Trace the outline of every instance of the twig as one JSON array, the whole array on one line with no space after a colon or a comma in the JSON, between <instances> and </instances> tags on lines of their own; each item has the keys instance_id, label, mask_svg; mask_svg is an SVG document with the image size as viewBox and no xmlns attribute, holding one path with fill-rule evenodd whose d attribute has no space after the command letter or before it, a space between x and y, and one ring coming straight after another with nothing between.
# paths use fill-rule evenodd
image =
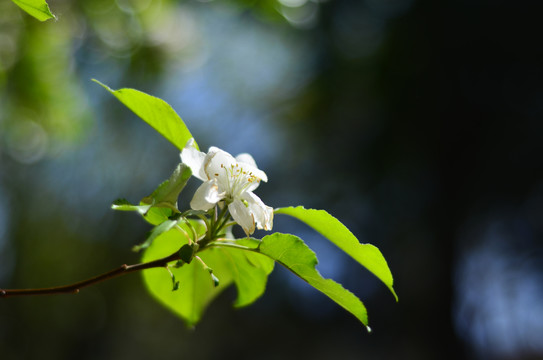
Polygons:
<instances>
[{"instance_id":1,"label":"twig","mask_svg":"<svg viewBox=\"0 0 543 360\"><path fill-rule=\"evenodd\" d=\"M4 298L16 296L52 295L55 294L77 294L83 288L107 280L123 275L134 272L152 268L166 267L169 262L173 261L180 260L179 251L163 258L145 263L130 265L125 264L117 268L92 278L68 285L54 287L33 289L0 289L0 298Z\"/></svg>"}]
</instances>

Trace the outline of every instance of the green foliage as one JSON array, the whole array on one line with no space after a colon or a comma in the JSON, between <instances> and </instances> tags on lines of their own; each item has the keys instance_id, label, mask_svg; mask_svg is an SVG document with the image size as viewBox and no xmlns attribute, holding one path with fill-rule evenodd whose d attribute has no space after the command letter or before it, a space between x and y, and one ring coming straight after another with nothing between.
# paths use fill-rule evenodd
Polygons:
<instances>
[{"instance_id":1,"label":"green foliage","mask_svg":"<svg viewBox=\"0 0 543 360\"><path fill-rule=\"evenodd\" d=\"M161 99L152 96L137 90L126 88L117 90L113 90L106 85L94 79L94 81L101 85L138 116L146 122L179 149L181 150L192 136L185 124L176 112L172 108L171 106ZM197 144L194 145L198 148Z\"/></svg>"},{"instance_id":2,"label":"green foliage","mask_svg":"<svg viewBox=\"0 0 543 360\"><path fill-rule=\"evenodd\" d=\"M176 220L167 220L154 227L147 235L145 240L142 244L134 246L132 250L137 251L144 249L148 247L152 244L153 240L164 233L169 231L175 227L179 222Z\"/></svg>"},{"instance_id":3,"label":"green foliage","mask_svg":"<svg viewBox=\"0 0 543 360\"><path fill-rule=\"evenodd\" d=\"M142 203L157 207L168 207L175 211L178 211L177 206L177 200L181 191L182 191L186 184L192 173L191 169L184 164L180 163L174 171L170 178L162 183L151 195L142 199Z\"/></svg>"},{"instance_id":4,"label":"green foliage","mask_svg":"<svg viewBox=\"0 0 543 360\"><path fill-rule=\"evenodd\" d=\"M238 291L238 297L235 303L237 307L249 305L262 295L265 289L267 278L273 269L273 260L259 254L245 251L239 248L218 247L209 247L197 254L206 265L205 267L200 261L193 261L189 264L185 264L170 269L179 285L177 291L172 291L172 282L166 271L162 269L150 269L143 272L144 282L151 293L156 299L182 318L190 326L195 325L201 318L205 309L214 298L230 285L235 284ZM179 232L173 230L163 234L154 241L144 253L142 260L146 262L166 256L174 252L186 243ZM213 275L214 273L220 281L217 286ZM213 269L213 273L209 272L208 268Z\"/></svg>"},{"instance_id":5,"label":"green foliage","mask_svg":"<svg viewBox=\"0 0 543 360\"><path fill-rule=\"evenodd\" d=\"M317 231L366 268L383 282L387 286L394 296L397 302L398 298L393 288L393 278L387 263L385 259L377 247L370 244L361 244L348 228L337 219L324 210L306 209L301 206L296 207L289 207L276 209L274 214L282 214L292 216L305 223Z\"/></svg>"},{"instance_id":6,"label":"green foliage","mask_svg":"<svg viewBox=\"0 0 543 360\"><path fill-rule=\"evenodd\" d=\"M13 2L26 12L37 19L41 21L45 21L49 19L55 19L56 17L51 12L48 5L45 0L12 0Z\"/></svg>"},{"instance_id":7,"label":"green foliage","mask_svg":"<svg viewBox=\"0 0 543 360\"><path fill-rule=\"evenodd\" d=\"M354 295L339 284L330 279L324 279L315 268L318 262L316 255L300 238L289 234L274 233L263 238L256 251L269 257L284 266L312 286L326 295L352 314L366 326L369 332L367 313L366 309L362 302Z\"/></svg>"},{"instance_id":8,"label":"green foliage","mask_svg":"<svg viewBox=\"0 0 543 360\"><path fill-rule=\"evenodd\" d=\"M188 326L196 324L200 319L207 305L231 283L232 279L228 278L223 263L215 250L200 255L202 259L219 273L223 273L221 277L221 284L215 287L208 271L198 261L193 261L189 264L185 264L179 267L171 267L170 270L179 284L176 291L172 291L172 281L165 269L150 269L143 272L144 281L151 294L161 303L185 320ZM175 230L163 234L154 241L144 253L142 259L145 262L157 259L170 254L181 248L186 242L182 235Z\"/></svg>"},{"instance_id":9,"label":"green foliage","mask_svg":"<svg viewBox=\"0 0 543 360\"><path fill-rule=\"evenodd\" d=\"M366 326L368 325L367 311L362 302L353 294L331 279L324 279L315 268L318 262L316 255L299 237L288 234L275 233L264 237L261 241L256 239L225 240L215 243L202 252L198 252L206 267L197 261L170 269L179 283L179 293L173 293L164 289L171 289L171 280L164 271L154 269L144 272L144 280L151 293L161 302L184 319L188 325L194 325L199 321L205 309L212 299L233 282L238 289L238 296L234 306L239 307L250 305L264 293L268 276L274 268L274 262L281 264L303 280L333 300L353 315ZM145 252L143 260L150 261L163 257L182 244L181 237L176 232L168 232L157 238ZM209 273L208 268L213 268L213 272L220 280L220 285L216 287ZM180 248L187 248L186 244Z\"/></svg>"},{"instance_id":10,"label":"green foliage","mask_svg":"<svg viewBox=\"0 0 543 360\"><path fill-rule=\"evenodd\" d=\"M179 164L171 175L169 179L160 184L152 194L143 198L138 205L134 205L125 199L119 199L113 202L112 209L122 211L135 211L144 217L147 221L153 225L159 225L168 220L175 213L179 213L177 206L177 200L181 191L185 186L192 173L189 167L184 164Z\"/></svg>"},{"instance_id":11,"label":"green foliage","mask_svg":"<svg viewBox=\"0 0 543 360\"><path fill-rule=\"evenodd\" d=\"M234 305L237 307L241 307L249 305L257 299L264 293L268 275L274 270L274 261L264 256L236 248L220 247L217 248L222 252L225 260L229 263L229 270L230 270L238 291L238 297ZM244 240L239 240L238 243L242 244L246 241L252 241L248 239Z\"/></svg>"},{"instance_id":12,"label":"green foliage","mask_svg":"<svg viewBox=\"0 0 543 360\"><path fill-rule=\"evenodd\" d=\"M138 205L131 204L128 200L124 199L116 199L112 204L112 209L122 211L134 211L139 213L148 222L153 225L158 225L167 220L173 213L172 209L168 208L158 207L152 207L152 205L146 204L142 202Z\"/></svg>"},{"instance_id":13,"label":"green foliage","mask_svg":"<svg viewBox=\"0 0 543 360\"><path fill-rule=\"evenodd\" d=\"M268 276L273 270L276 261L354 315L370 332L366 308L356 296L331 279L324 279L316 269L318 261L315 253L299 238L293 235L277 233L266 236L261 240L253 239L231 239L231 234L228 207L224 202L207 211L191 210L180 212L177 207L177 199L191 175L190 169L181 163L168 180L163 183L149 196L143 198L139 205L134 205L123 199L113 203L113 210L136 211L154 226L142 244L134 249L146 249L143 255L143 261L148 262L176 254L176 260L167 266L167 275L164 269L147 269L143 275L147 288L156 299L182 318L191 327L200 320L208 304L227 287L234 284L239 292L234 305L238 307L249 305L261 296L265 290ZM369 244L361 244L356 238L339 220L322 210L306 209L302 207L277 208L274 213L292 216L312 227L378 277L390 290L397 300L393 287L393 279L385 259L377 248ZM181 119L169 105L162 100L132 89L113 90L95 80L181 150L192 136Z\"/></svg>"},{"instance_id":14,"label":"green foliage","mask_svg":"<svg viewBox=\"0 0 543 360\"><path fill-rule=\"evenodd\" d=\"M127 200L123 198L122 199L118 199L113 202L112 205L112 209L122 211L136 211L142 215L146 215L151 207L152 206L148 204L138 205L134 205L132 204Z\"/></svg>"}]
</instances>

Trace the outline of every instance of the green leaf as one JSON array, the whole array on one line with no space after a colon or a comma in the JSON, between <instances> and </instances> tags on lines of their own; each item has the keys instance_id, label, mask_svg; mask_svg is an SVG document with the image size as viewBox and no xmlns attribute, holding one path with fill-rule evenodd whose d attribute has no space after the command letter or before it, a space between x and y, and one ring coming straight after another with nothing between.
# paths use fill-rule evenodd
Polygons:
<instances>
[{"instance_id":1,"label":"green leaf","mask_svg":"<svg viewBox=\"0 0 543 360\"><path fill-rule=\"evenodd\" d=\"M318 262L316 255L301 239L293 235L288 234L274 233L263 238L259 247L255 250L273 259L291 271L312 286L326 295L352 314L364 324L369 332L367 312L365 307L361 301L353 294L331 279L324 279L315 267Z\"/></svg>"},{"instance_id":2,"label":"green leaf","mask_svg":"<svg viewBox=\"0 0 543 360\"><path fill-rule=\"evenodd\" d=\"M173 172L169 179L160 184L158 188L149 196L145 197L141 202L142 203L151 205L155 207L168 207L177 212L177 201L180 193L193 173L187 165L180 163Z\"/></svg>"},{"instance_id":3,"label":"green leaf","mask_svg":"<svg viewBox=\"0 0 543 360\"><path fill-rule=\"evenodd\" d=\"M230 285L235 284L238 291L238 297L233 306L240 307L251 304L263 294L265 289L268 275L273 271L274 261L268 257L251 251L217 245L213 247L209 247L196 254L207 264L207 269L198 261L194 260L189 264L184 264L180 267L170 269L179 285L177 291L171 292L172 280L169 274L161 269L150 269L143 272L144 280L150 292L157 300L182 318L190 326L195 325L201 318L205 310L211 301ZM183 247L188 247L178 232L169 231L156 238L150 246L146 249L142 260L145 262L157 259L168 255ZM244 240L239 243L247 246L247 241L260 242L255 240ZM211 273L208 268L214 269Z\"/></svg>"},{"instance_id":4,"label":"green leaf","mask_svg":"<svg viewBox=\"0 0 543 360\"><path fill-rule=\"evenodd\" d=\"M324 210L306 209L304 207L299 206L275 209L275 214L285 214L296 218L305 223L320 233L376 276L387 286L394 296L397 302L398 298L393 288L393 278L387 263L385 259L377 247L370 244L361 244L348 228L343 225L340 221L325 211Z\"/></svg>"},{"instance_id":5,"label":"green leaf","mask_svg":"<svg viewBox=\"0 0 543 360\"><path fill-rule=\"evenodd\" d=\"M177 200L181 191L182 191L192 173L189 167L184 164L180 163L176 168L168 180L164 181L152 194L142 199L139 205L134 205L125 199L119 199L114 201L111 209L123 211L135 211L144 217L145 220L154 225L158 225L169 219L175 213L179 213L177 207Z\"/></svg>"},{"instance_id":6,"label":"green leaf","mask_svg":"<svg viewBox=\"0 0 543 360\"><path fill-rule=\"evenodd\" d=\"M177 225L178 221L176 220L167 220L156 226L147 234L146 239L142 244L134 246L133 249L135 251L139 251L148 247L149 247L156 238L164 233L169 231Z\"/></svg>"},{"instance_id":7,"label":"green leaf","mask_svg":"<svg viewBox=\"0 0 543 360\"><path fill-rule=\"evenodd\" d=\"M158 98L134 89L126 88L117 90L113 90L106 85L93 78L94 81L102 86L111 93L138 116L146 122L179 149L182 150L188 141L193 137L183 121L170 105ZM195 141L195 145L198 150L198 146Z\"/></svg>"},{"instance_id":8,"label":"green leaf","mask_svg":"<svg viewBox=\"0 0 543 360\"><path fill-rule=\"evenodd\" d=\"M173 213L173 210L169 208L155 207L151 207L146 213L142 214L145 220L151 224L156 226L168 220ZM149 205L144 205L147 206Z\"/></svg>"},{"instance_id":9,"label":"green leaf","mask_svg":"<svg viewBox=\"0 0 543 360\"><path fill-rule=\"evenodd\" d=\"M142 215L143 215L148 212L148 211L151 207L152 206L147 204L141 205L135 205L131 204L128 200L124 199L116 199L112 204L112 209L122 211L136 211Z\"/></svg>"},{"instance_id":10,"label":"green leaf","mask_svg":"<svg viewBox=\"0 0 543 360\"><path fill-rule=\"evenodd\" d=\"M268 257L256 253L234 248L222 247L218 247L227 263L238 292L238 296L234 304L235 307L241 307L249 305L258 299L264 293L266 286L268 276L273 271L274 265L274 261ZM240 240L236 242L243 243ZM216 274L220 275L216 270Z\"/></svg>"},{"instance_id":11,"label":"green leaf","mask_svg":"<svg viewBox=\"0 0 543 360\"><path fill-rule=\"evenodd\" d=\"M215 286L212 277L199 261L193 261L189 264L185 264L180 267L170 269L179 283L177 291L172 291L172 281L167 271L159 268L149 269L142 272L145 284L153 297L184 320L188 326L194 326L201 318L204 311L211 301L215 298L233 282L230 269L224 258L224 252L217 248L209 248L197 255L211 268L220 280L220 284ZM142 261L146 262L166 256L178 250L185 242L179 232L171 231L161 235L145 250Z\"/></svg>"},{"instance_id":12,"label":"green leaf","mask_svg":"<svg viewBox=\"0 0 543 360\"><path fill-rule=\"evenodd\" d=\"M135 205L131 204L128 200L124 199L119 199L114 201L111 207L115 210L124 211L134 211L139 213L147 221L151 224L156 226L167 220L172 216L173 210L169 208L156 207L152 207L150 204L140 203L140 205Z\"/></svg>"},{"instance_id":13,"label":"green leaf","mask_svg":"<svg viewBox=\"0 0 543 360\"><path fill-rule=\"evenodd\" d=\"M55 15L51 13L48 5L45 0L12 0L13 2L26 12L37 19L41 21L45 21L49 19L56 19Z\"/></svg>"}]
</instances>

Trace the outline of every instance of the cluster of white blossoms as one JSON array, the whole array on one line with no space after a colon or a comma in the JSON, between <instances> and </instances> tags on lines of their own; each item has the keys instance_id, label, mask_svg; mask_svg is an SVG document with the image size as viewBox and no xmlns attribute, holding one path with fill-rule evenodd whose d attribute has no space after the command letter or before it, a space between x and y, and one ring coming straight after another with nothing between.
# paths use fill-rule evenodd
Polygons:
<instances>
[{"instance_id":1,"label":"cluster of white blossoms","mask_svg":"<svg viewBox=\"0 0 543 360\"><path fill-rule=\"evenodd\" d=\"M273 225L273 208L266 206L258 196L253 193L262 181L267 182L267 175L259 169L251 155L244 153L234 157L228 153L216 147L211 147L206 154L197 150L194 145L194 140L190 139L187 143L180 156L183 163L190 167L194 176L203 181L195 193L190 205L193 210L208 210L223 201L235 222L241 226L248 236L255 231L255 225L258 229L271 230Z\"/></svg>"}]
</instances>

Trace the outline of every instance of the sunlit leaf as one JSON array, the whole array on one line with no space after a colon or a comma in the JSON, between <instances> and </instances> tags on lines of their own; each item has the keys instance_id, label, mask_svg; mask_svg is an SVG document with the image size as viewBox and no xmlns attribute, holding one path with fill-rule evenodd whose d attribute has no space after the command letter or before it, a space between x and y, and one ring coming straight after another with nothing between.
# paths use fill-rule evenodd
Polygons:
<instances>
[{"instance_id":1,"label":"sunlit leaf","mask_svg":"<svg viewBox=\"0 0 543 360\"><path fill-rule=\"evenodd\" d=\"M177 202L180 192L182 191L192 174L191 170L187 165L180 163L174 171L170 178L159 185L159 187L149 196L144 198L141 202L145 204L149 204L156 207L168 207L174 210L177 210Z\"/></svg>"},{"instance_id":2,"label":"sunlit leaf","mask_svg":"<svg viewBox=\"0 0 543 360\"><path fill-rule=\"evenodd\" d=\"M274 265L274 261L270 258L263 255L233 248L222 247L218 249L223 253L223 257L227 262L238 292L238 296L234 306L241 307L249 305L261 296L265 290L269 274L273 271ZM215 271L217 275L221 274Z\"/></svg>"},{"instance_id":3,"label":"sunlit leaf","mask_svg":"<svg viewBox=\"0 0 543 360\"><path fill-rule=\"evenodd\" d=\"M148 204L142 203L138 205L131 204L128 200L124 199L119 199L114 201L111 207L112 209L122 211L133 211L137 212L142 215L144 219L153 225L158 225L163 222L167 220L172 216L173 212L172 208L154 207Z\"/></svg>"},{"instance_id":4,"label":"sunlit leaf","mask_svg":"<svg viewBox=\"0 0 543 360\"><path fill-rule=\"evenodd\" d=\"M12 0L13 2L26 12L37 19L41 21L45 21L49 19L56 19L55 15L51 13L48 5L45 0Z\"/></svg>"},{"instance_id":5,"label":"sunlit leaf","mask_svg":"<svg viewBox=\"0 0 543 360\"><path fill-rule=\"evenodd\" d=\"M142 249L148 248L156 238L164 233L169 231L177 225L178 221L176 220L167 220L156 226L148 233L144 242L139 245L134 246L133 249L135 251L139 251Z\"/></svg>"},{"instance_id":6,"label":"sunlit leaf","mask_svg":"<svg viewBox=\"0 0 543 360\"><path fill-rule=\"evenodd\" d=\"M269 257L253 252L233 248L221 247L210 247L196 254L214 271L210 273L198 260L192 260L190 264L184 264L180 267L171 267L170 270L179 284L176 292L172 292L172 278L165 269L155 269L145 270L143 276L148 289L157 300L182 318L190 326L195 325L201 318L205 310L211 301L230 285L235 284L238 291L238 297L234 304L237 308L251 304L263 294L266 286L268 275L273 271L274 261ZM174 231L169 231L156 238L150 246L146 249L142 260L145 262L157 259L171 254L183 247L186 243L182 237Z\"/></svg>"},{"instance_id":7,"label":"sunlit leaf","mask_svg":"<svg viewBox=\"0 0 543 360\"><path fill-rule=\"evenodd\" d=\"M179 164L169 179L165 181L150 195L141 200L139 205L131 204L127 199L119 199L113 202L111 209L123 211L136 211L141 215L150 223L154 225L158 225L169 219L174 213L178 213L177 206L177 201L180 193L186 184L191 175L191 171L189 167L183 164Z\"/></svg>"},{"instance_id":8,"label":"sunlit leaf","mask_svg":"<svg viewBox=\"0 0 543 360\"><path fill-rule=\"evenodd\" d=\"M102 86L115 96L121 102L173 144L181 150L192 137L190 132L183 121L170 105L163 100L134 89L126 88L117 90L113 90L106 85L94 79L93 80ZM195 141L195 145L198 150L198 146Z\"/></svg>"},{"instance_id":9,"label":"sunlit leaf","mask_svg":"<svg viewBox=\"0 0 543 360\"><path fill-rule=\"evenodd\" d=\"M301 239L293 235L288 234L274 233L263 238L259 246L255 251L270 257L291 271L312 286L326 295L352 314L366 326L369 331L367 312L365 307L361 301L353 294L331 279L326 279L322 277L315 267L318 262L316 255Z\"/></svg>"},{"instance_id":10,"label":"sunlit leaf","mask_svg":"<svg viewBox=\"0 0 543 360\"><path fill-rule=\"evenodd\" d=\"M173 212L173 210L169 208L157 207L151 207L146 213L142 214L145 220L151 224L154 225L158 225L163 222L167 220L172 216ZM142 206L142 203L140 203L140 206Z\"/></svg>"},{"instance_id":11,"label":"sunlit leaf","mask_svg":"<svg viewBox=\"0 0 543 360\"><path fill-rule=\"evenodd\" d=\"M151 208L151 205L146 204L142 205L135 205L131 204L128 200L124 199L116 199L112 204L112 209L122 211L135 211L143 215L144 214Z\"/></svg>"},{"instance_id":12,"label":"sunlit leaf","mask_svg":"<svg viewBox=\"0 0 543 360\"><path fill-rule=\"evenodd\" d=\"M300 207L289 207L276 209L274 214L285 214L297 218L317 231L366 268L384 283L389 289L397 300L399 300L393 288L393 278L387 263L385 259L378 248L370 244L361 244L348 228L343 225L339 220L323 210L307 209Z\"/></svg>"},{"instance_id":13,"label":"sunlit leaf","mask_svg":"<svg viewBox=\"0 0 543 360\"><path fill-rule=\"evenodd\" d=\"M178 268L170 268L179 284L177 291L172 291L172 279L165 269L156 268L143 271L143 277L146 285L151 294L161 303L180 317L190 326L195 325L201 318L204 311L211 301L230 285L233 281L228 264L225 260L223 250L212 248L197 254L214 272L220 281L218 286L214 285L212 277L199 261L194 260L189 264L185 264ZM182 237L173 230L157 238L150 247L146 249L142 260L145 262L157 259L171 254L180 249L184 243Z\"/></svg>"}]
</instances>

